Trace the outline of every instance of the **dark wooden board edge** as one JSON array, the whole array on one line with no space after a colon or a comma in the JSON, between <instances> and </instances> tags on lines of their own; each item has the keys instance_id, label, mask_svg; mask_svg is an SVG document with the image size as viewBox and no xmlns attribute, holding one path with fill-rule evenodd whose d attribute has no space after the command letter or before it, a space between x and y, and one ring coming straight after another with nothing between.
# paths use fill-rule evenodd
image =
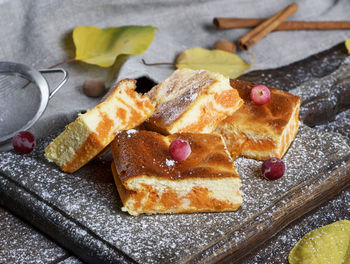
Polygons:
<instances>
[{"instance_id":1,"label":"dark wooden board edge","mask_svg":"<svg viewBox=\"0 0 350 264\"><path fill-rule=\"evenodd\" d=\"M337 185L328 178L329 182L329 186L324 186L322 182L313 186L315 190L320 190L317 195L312 196L309 190L309 196L303 197L303 190L307 190L307 186L296 189L284 196L284 198L296 199L298 201L303 201L301 198L305 199L303 206L296 207L292 211L293 204L291 200L287 203L291 208L283 210L281 208L274 212L272 219L263 214L256 216L255 221L248 224L243 224L211 245L207 247L201 252L187 259L187 263L239 263L247 255L263 243L272 237L290 223L313 209L325 201L327 201L349 185L350 166L348 161L345 166L345 170L336 169L345 173L340 175ZM15 190L20 186L15 182L6 182L11 180L5 176L3 183L0 176L0 191L5 190L7 198L0 199L0 204L33 224L33 218L38 221L37 228L50 236L62 246L67 249L74 252L84 260L93 263L101 263L102 259L101 256L90 256L86 259L86 250L89 248L75 245L69 234L61 234L56 222L58 218L62 217L62 212L56 212L54 207L39 199L32 193L25 190ZM275 76L273 73L267 82L279 76L284 70L292 70L306 64L310 59L314 63L321 61L329 56L334 56L334 64L332 69L327 69L327 71L313 75L306 75L301 78L303 81L324 75L336 69L340 64L344 57L338 55L343 55L344 43L339 45L321 53L279 69L275 69L252 72L250 76L246 80L260 82L261 77L261 73L278 70ZM236 244L232 243L236 231L249 234L245 239ZM18 200L12 197L21 197L25 196L30 198L30 205L24 206ZM114 252L116 258L124 258L125 262L134 262L128 256L124 256L122 252ZM38 214L30 215L33 211L27 208L38 207L34 210L40 211L45 208L46 212L41 215ZM80 223L74 222L68 222L72 219L66 218L68 226L74 227ZM257 227L264 230L264 234L259 236L257 234ZM280 201L275 204L274 208L285 204ZM218 249L214 253L210 250L215 247ZM89 237L93 237L94 234L87 233ZM112 260L107 263L118 263ZM55 212L53 216L47 212ZM336 176L335 170L331 175ZM321 176L314 179L315 180L320 179ZM297 83L293 82L291 87ZM284 90L289 90L286 86ZM254 223L259 223L259 225L254 225ZM81 230L86 231L83 227ZM282 217L285 215L289 217ZM271 84L273 86L279 86Z\"/></svg>"},{"instance_id":2,"label":"dark wooden board edge","mask_svg":"<svg viewBox=\"0 0 350 264\"><path fill-rule=\"evenodd\" d=\"M288 91L308 81L326 76L338 69L341 64L349 55L345 46L345 42L341 42L331 48L309 56L305 58L281 67L275 68L251 71L242 75L238 79L271 86L283 90ZM285 73L288 73L291 77L287 77Z\"/></svg>"},{"instance_id":3,"label":"dark wooden board edge","mask_svg":"<svg viewBox=\"0 0 350 264\"><path fill-rule=\"evenodd\" d=\"M350 158L348 155L343 161L339 161L338 164L346 163L340 166L334 166L335 168L329 172L325 171L316 176L293 188L285 195L279 199L270 207L259 215L251 222L234 229L225 236L196 255L192 256L186 260L186 263L240 263L248 255L291 223L335 196L350 185ZM233 242L237 234L247 234L245 238L237 243Z\"/></svg>"},{"instance_id":4,"label":"dark wooden board edge","mask_svg":"<svg viewBox=\"0 0 350 264\"><path fill-rule=\"evenodd\" d=\"M71 254L59 246L46 235L35 228L20 217L15 216L7 210L0 206L0 238L3 238L0 241L0 263L48 263L46 262L55 263L59 263L70 258L75 258Z\"/></svg>"},{"instance_id":5,"label":"dark wooden board edge","mask_svg":"<svg viewBox=\"0 0 350 264\"><path fill-rule=\"evenodd\" d=\"M13 180L4 173L0 171L0 205L22 219L26 220L39 230L44 233L63 248L75 255L85 262L90 263L136 263L133 259L80 223L52 204L44 200L36 194L19 183ZM71 232L64 232L69 229ZM92 245L95 250L91 250ZM22 203L25 199L26 203Z\"/></svg>"}]
</instances>

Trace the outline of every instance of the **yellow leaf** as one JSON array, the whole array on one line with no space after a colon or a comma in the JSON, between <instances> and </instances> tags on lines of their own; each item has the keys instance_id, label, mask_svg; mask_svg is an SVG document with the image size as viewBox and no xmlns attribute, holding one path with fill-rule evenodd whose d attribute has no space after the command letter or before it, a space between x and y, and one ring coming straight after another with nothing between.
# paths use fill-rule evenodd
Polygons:
<instances>
[{"instance_id":1,"label":"yellow leaf","mask_svg":"<svg viewBox=\"0 0 350 264\"><path fill-rule=\"evenodd\" d=\"M349 54L350 54L350 39L349 39L345 41L345 45Z\"/></svg>"},{"instance_id":2,"label":"yellow leaf","mask_svg":"<svg viewBox=\"0 0 350 264\"><path fill-rule=\"evenodd\" d=\"M188 68L196 70L205 69L214 72L220 73L228 77L232 78L236 78L241 75L250 68L250 64L246 63L238 56L229 52L224 51L220 50L209 50L201 48L194 48L183 51L177 58L176 63L176 68Z\"/></svg>"},{"instance_id":3,"label":"yellow leaf","mask_svg":"<svg viewBox=\"0 0 350 264\"><path fill-rule=\"evenodd\" d=\"M79 26L74 29L73 34L73 40L76 47L76 55L75 59L83 61L87 63L94 64L104 67L109 67L114 63L119 55L132 55L139 54L145 51L153 40L154 36L155 27L149 26L125 26L101 29L94 26L84 27L86 26Z\"/></svg>"},{"instance_id":4,"label":"yellow leaf","mask_svg":"<svg viewBox=\"0 0 350 264\"><path fill-rule=\"evenodd\" d=\"M320 264L337 263L350 264L350 221L342 220L316 229L308 233L300 240L299 240L290 253L288 259L290 264Z\"/></svg>"}]
</instances>

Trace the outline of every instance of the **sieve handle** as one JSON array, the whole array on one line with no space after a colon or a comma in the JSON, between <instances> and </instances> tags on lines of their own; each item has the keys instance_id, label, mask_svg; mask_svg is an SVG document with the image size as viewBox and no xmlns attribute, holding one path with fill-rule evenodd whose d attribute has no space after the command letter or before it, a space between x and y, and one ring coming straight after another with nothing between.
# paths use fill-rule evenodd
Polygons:
<instances>
[{"instance_id":1,"label":"sieve handle","mask_svg":"<svg viewBox=\"0 0 350 264\"><path fill-rule=\"evenodd\" d=\"M51 69L40 69L39 72L42 73L55 73L59 72L63 74L63 77L59 84L56 87L51 93L50 91L49 99L51 99L58 90L64 85L68 78L68 74L67 71L61 68L55 68Z\"/></svg>"}]
</instances>

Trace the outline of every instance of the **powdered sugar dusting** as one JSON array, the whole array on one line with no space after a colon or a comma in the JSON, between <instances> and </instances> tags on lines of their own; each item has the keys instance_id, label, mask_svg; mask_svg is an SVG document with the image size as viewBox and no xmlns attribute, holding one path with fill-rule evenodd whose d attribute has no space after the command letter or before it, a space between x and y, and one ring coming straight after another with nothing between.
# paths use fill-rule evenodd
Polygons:
<instances>
[{"instance_id":1,"label":"powdered sugar dusting","mask_svg":"<svg viewBox=\"0 0 350 264\"><path fill-rule=\"evenodd\" d=\"M190 95L188 100L193 101L197 98L198 94L197 93L194 93L190 94Z\"/></svg>"},{"instance_id":2,"label":"powdered sugar dusting","mask_svg":"<svg viewBox=\"0 0 350 264\"><path fill-rule=\"evenodd\" d=\"M125 132L129 135L134 134L138 131L135 129L130 129Z\"/></svg>"},{"instance_id":3,"label":"powdered sugar dusting","mask_svg":"<svg viewBox=\"0 0 350 264\"><path fill-rule=\"evenodd\" d=\"M59 262L59 264L83 264L83 262L82 262L78 259L72 256L68 258L67 258L64 260Z\"/></svg>"},{"instance_id":4,"label":"powdered sugar dusting","mask_svg":"<svg viewBox=\"0 0 350 264\"><path fill-rule=\"evenodd\" d=\"M174 166L175 162L176 161L172 160L166 159L166 165L170 167L173 166Z\"/></svg>"},{"instance_id":5,"label":"powdered sugar dusting","mask_svg":"<svg viewBox=\"0 0 350 264\"><path fill-rule=\"evenodd\" d=\"M170 77L172 81L166 81L167 87L159 88L162 86L156 86L160 89L166 90L167 93L174 95L176 95L176 97L157 105L157 109L152 116L150 120L155 119L162 123L168 125L172 123L179 118L201 93L209 87L214 80L204 71L197 71L194 76L185 80L178 81L174 76Z\"/></svg>"},{"instance_id":6,"label":"powdered sugar dusting","mask_svg":"<svg viewBox=\"0 0 350 264\"><path fill-rule=\"evenodd\" d=\"M333 72L338 69L340 64L344 61L344 51L338 47L334 47L325 53L324 53L311 56L305 59L277 69L261 70L250 72L240 77L240 79L251 81L275 87L282 90L289 91L311 80L319 78ZM312 89L312 87L307 87L307 89ZM311 95L313 93L309 90Z\"/></svg>"},{"instance_id":7,"label":"powdered sugar dusting","mask_svg":"<svg viewBox=\"0 0 350 264\"><path fill-rule=\"evenodd\" d=\"M37 148L29 155L19 155L13 152L0 153L0 170L10 179L36 195L46 203L45 208L39 203L34 206L32 201L22 197L23 205L34 209L36 214L44 214L46 219L51 219L47 224L57 223L61 225L62 233L67 239L89 247L91 251L104 258L115 258L114 254L120 250L135 260L142 263L171 263L184 261L187 256L196 254L209 244L219 239L234 227L247 221L256 214L272 205L275 200L292 188L305 180L316 176L320 171L328 168L331 163L344 157L350 153L349 148L342 137L336 134L318 132L302 125L296 139L283 159L287 168L286 173L280 180L272 182L264 180L260 175L260 161L243 158L238 158L235 162L243 183L244 202L238 212L167 215L160 215L132 217L121 211L122 205L115 187L110 169L110 160L97 160L84 167L74 174L67 174L60 171L55 164L49 162L43 157L44 148L55 135L39 140ZM0 175L0 191L1 195L11 192L11 196L23 192L27 198L26 192L9 187L7 181ZM74 225L62 216L56 216L57 208L76 221L80 225ZM237 240L232 242L237 244L244 234L237 234ZM88 235L94 234L93 239Z\"/></svg>"},{"instance_id":8,"label":"powdered sugar dusting","mask_svg":"<svg viewBox=\"0 0 350 264\"><path fill-rule=\"evenodd\" d=\"M138 131L135 129L130 129L125 132L128 134L128 137L131 137L131 135L136 133Z\"/></svg>"},{"instance_id":9,"label":"powdered sugar dusting","mask_svg":"<svg viewBox=\"0 0 350 264\"><path fill-rule=\"evenodd\" d=\"M279 235L267 243L266 243L255 252L253 257L251 257L242 263L246 264L269 263L288 263L288 256L293 247L302 236L314 229L340 220L349 219L350 211L349 207L350 199L350 192L347 189L338 196L326 204L317 209L317 211L303 217L279 233Z\"/></svg>"},{"instance_id":10,"label":"powdered sugar dusting","mask_svg":"<svg viewBox=\"0 0 350 264\"><path fill-rule=\"evenodd\" d=\"M335 120L325 124L316 126L315 129L321 130L329 132L336 132L342 134L346 138L349 145L350 145L350 109L338 114L335 118Z\"/></svg>"},{"instance_id":11,"label":"powdered sugar dusting","mask_svg":"<svg viewBox=\"0 0 350 264\"><path fill-rule=\"evenodd\" d=\"M0 224L0 263L51 263L58 259L70 256L68 252L61 248L34 229L13 216L0 207L0 215L1 219Z\"/></svg>"}]
</instances>

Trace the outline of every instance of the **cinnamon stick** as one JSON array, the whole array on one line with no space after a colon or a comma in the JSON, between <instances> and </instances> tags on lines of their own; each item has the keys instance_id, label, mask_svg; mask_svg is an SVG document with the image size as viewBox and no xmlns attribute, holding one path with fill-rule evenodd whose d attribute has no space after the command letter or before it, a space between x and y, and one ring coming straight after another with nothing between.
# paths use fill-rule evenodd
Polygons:
<instances>
[{"instance_id":1,"label":"cinnamon stick","mask_svg":"<svg viewBox=\"0 0 350 264\"><path fill-rule=\"evenodd\" d=\"M265 36L273 30L292 14L297 11L298 7L299 6L295 3L294 3L282 10L277 13L270 18L264 21L237 41L238 45L243 49L247 49L246 50L250 48Z\"/></svg>"},{"instance_id":2,"label":"cinnamon stick","mask_svg":"<svg viewBox=\"0 0 350 264\"><path fill-rule=\"evenodd\" d=\"M273 31L299 30L329 30L346 29L350 29L350 21L283 21L280 25L276 27ZM213 23L216 25L217 29L224 29L243 28L247 28L254 27L265 21L267 19L251 18L214 18Z\"/></svg>"}]
</instances>

